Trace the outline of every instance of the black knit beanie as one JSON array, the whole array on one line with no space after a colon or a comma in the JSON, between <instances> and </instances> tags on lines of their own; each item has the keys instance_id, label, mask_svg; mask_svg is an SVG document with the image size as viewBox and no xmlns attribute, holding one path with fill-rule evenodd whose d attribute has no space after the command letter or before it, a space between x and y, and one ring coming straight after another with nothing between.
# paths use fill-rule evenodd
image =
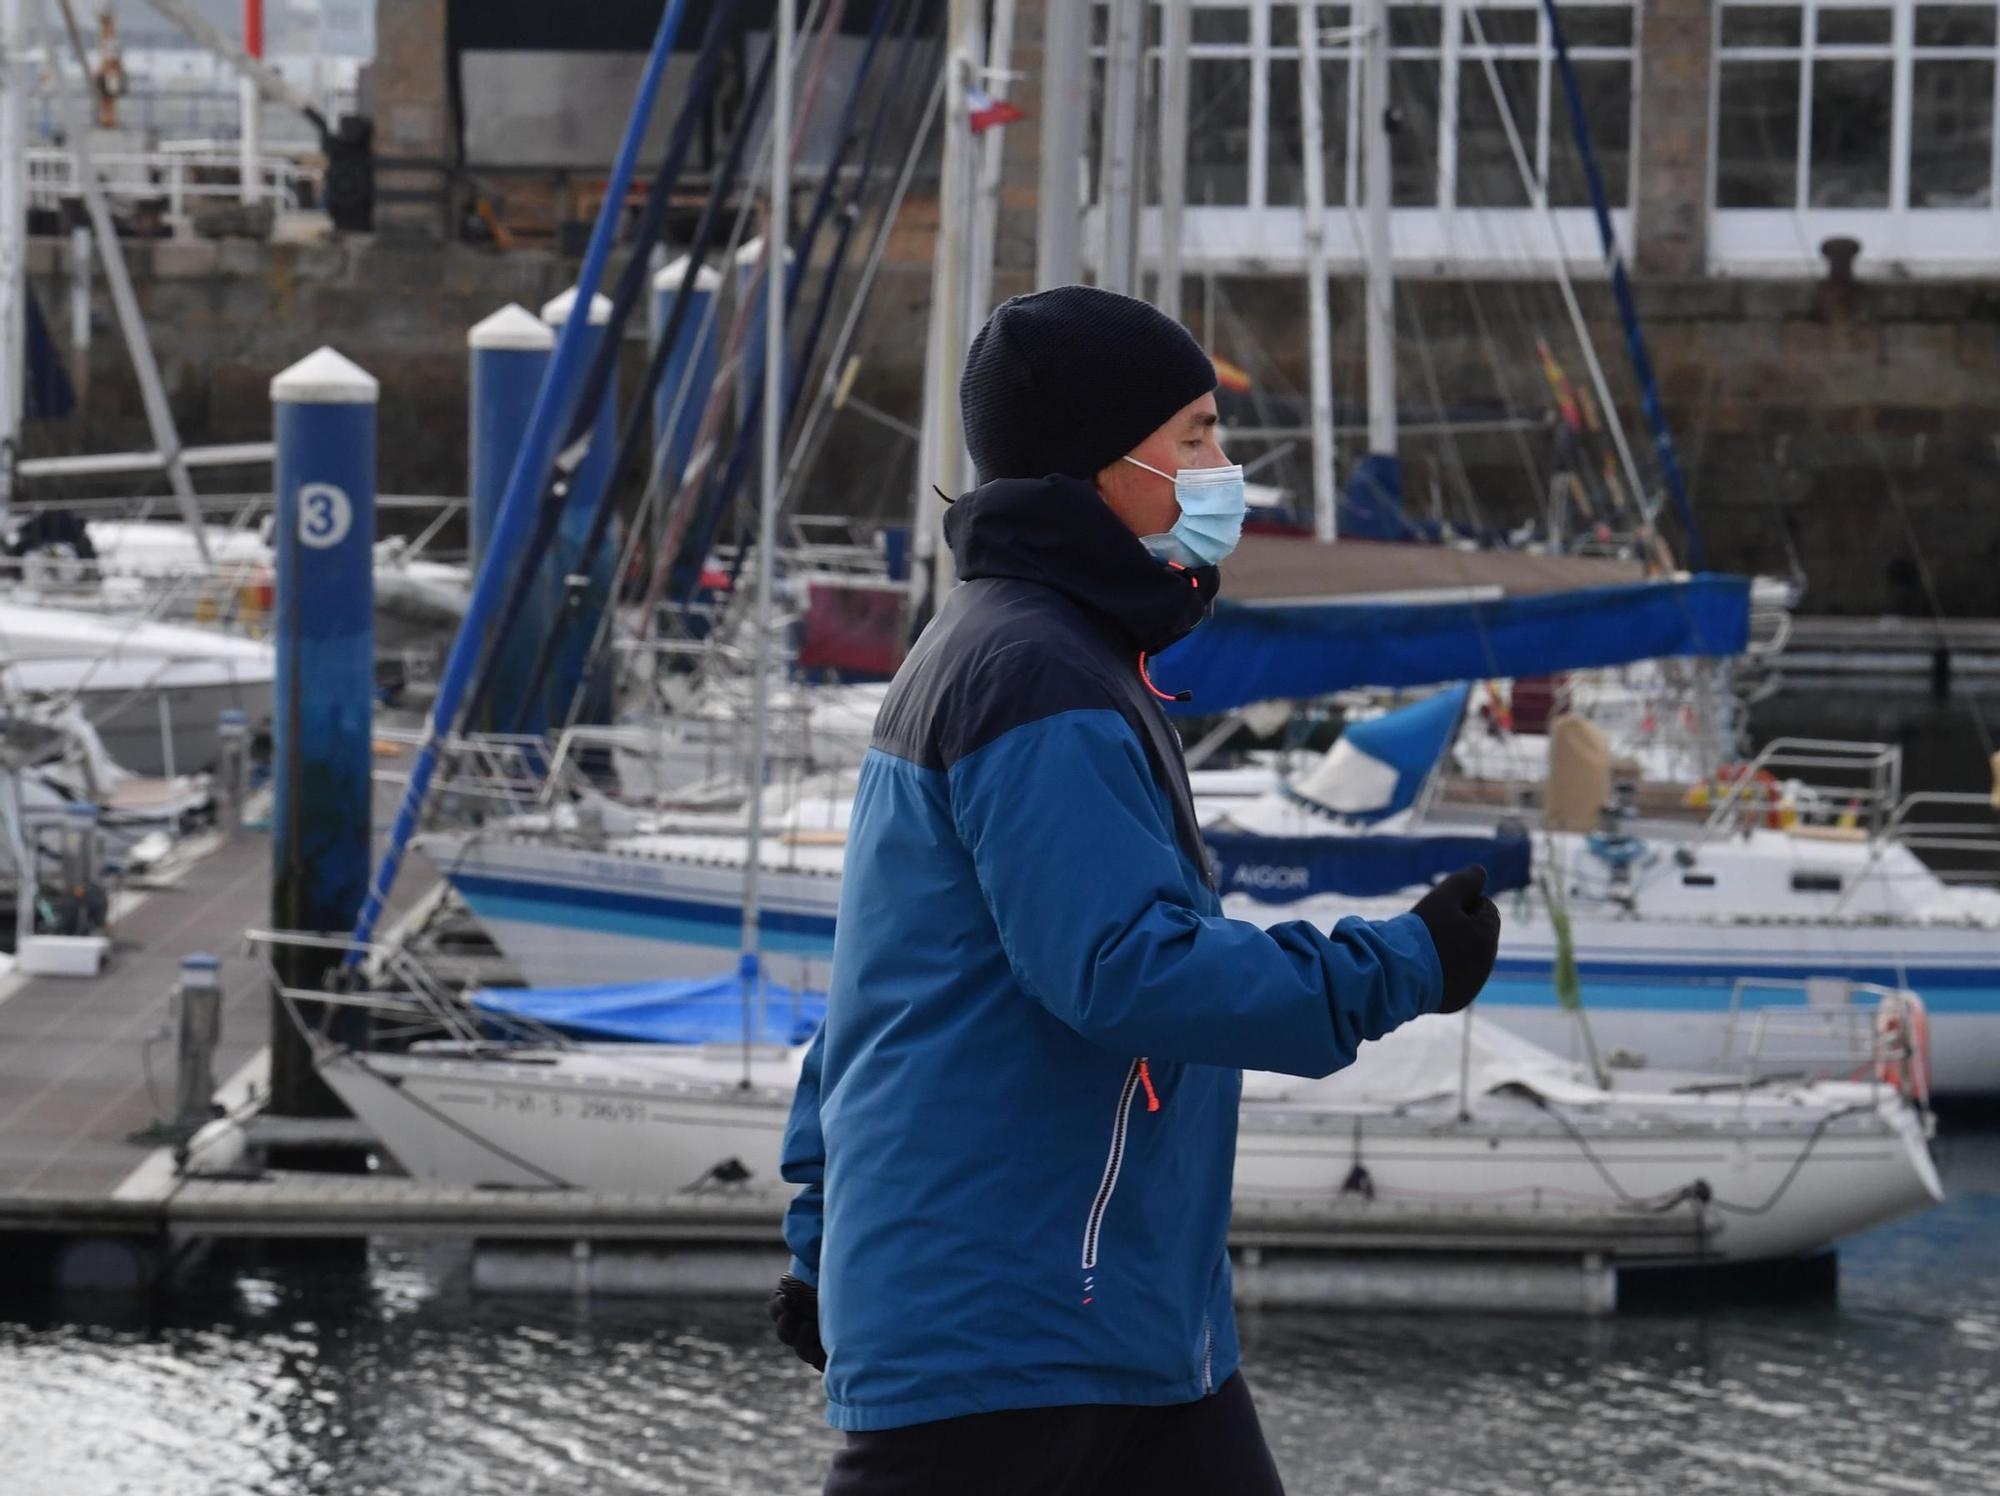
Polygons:
<instances>
[{"instance_id":1,"label":"black knit beanie","mask_svg":"<svg viewBox=\"0 0 2000 1496\"><path fill-rule=\"evenodd\" d=\"M1009 299L993 313L974 339L962 375L960 394L965 440L982 482L1005 478L1039 478L1058 473L1086 480L1131 450L1186 405L1217 387L1211 360L1184 327L1145 302L1093 287L1070 285Z\"/></svg>"}]
</instances>

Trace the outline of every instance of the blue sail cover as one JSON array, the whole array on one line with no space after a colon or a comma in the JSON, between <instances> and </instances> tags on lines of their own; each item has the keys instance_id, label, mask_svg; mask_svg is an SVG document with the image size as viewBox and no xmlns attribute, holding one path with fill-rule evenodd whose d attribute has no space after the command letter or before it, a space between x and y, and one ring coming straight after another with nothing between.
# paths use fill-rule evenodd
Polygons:
<instances>
[{"instance_id":1,"label":"blue sail cover","mask_svg":"<svg viewBox=\"0 0 2000 1496\"><path fill-rule=\"evenodd\" d=\"M1531 843L1526 835L1405 835L1371 834L1286 837L1208 830L1202 834L1214 862L1220 893L1244 893L1266 904L1285 904L1320 893L1373 898L1429 885L1445 874L1476 862L1487 869L1489 895L1521 888L1530 883Z\"/></svg>"},{"instance_id":2,"label":"blue sail cover","mask_svg":"<svg viewBox=\"0 0 2000 1496\"><path fill-rule=\"evenodd\" d=\"M1312 698L1347 688L1412 686L1446 681L1518 677L1676 656L1728 657L1746 649L1749 632L1749 581L1740 577L1705 573L1684 580L1646 582L1471 601L1402 604L1366 603L1248 606L1220 598L1210 619L1148 666L1154 679L1170 690L1191 690L1194 699L1168 708L1183 715L1207 715L1263 700Z\"/></svg>"},{"instance_id":3,"label":"blue sail cover","mask_svg":"<svg viewBox=\"0 0 2000 1496\"><path fill-rule=\"evenodd\" d=\"M558 988L483 988L471 994L472 1007L491 1014L528 1019L575 1038L604 1041L685 1044L741 1041L744 1035L742 992L739 976L732 972L714 977ZM764 982L763 1023L753 1038L759 1043L797 1044L809 1040L825 1020L826 996L821 991L795 990L768 979Z\"/></svg>"}]
</instances>

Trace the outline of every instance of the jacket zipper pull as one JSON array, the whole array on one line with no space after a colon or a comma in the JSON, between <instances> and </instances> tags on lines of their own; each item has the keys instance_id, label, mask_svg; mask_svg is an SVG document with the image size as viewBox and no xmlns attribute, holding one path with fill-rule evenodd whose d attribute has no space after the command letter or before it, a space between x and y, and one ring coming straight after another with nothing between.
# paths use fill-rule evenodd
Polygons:
<instances>
[{"instance_id":1,"label":"jacket zipper pull","mask_svg":"<svg viewBox=\"0 0 2000 1496\"><path fill-rule=\"evenodd\" d=\"M1154 1088L1147 1061L1143 1056L1138 1063L1138 1076L1147 1098L1147 1109L1149 1113L1158 1112L1162 1107Z\"/></svg>"}]
</instances>

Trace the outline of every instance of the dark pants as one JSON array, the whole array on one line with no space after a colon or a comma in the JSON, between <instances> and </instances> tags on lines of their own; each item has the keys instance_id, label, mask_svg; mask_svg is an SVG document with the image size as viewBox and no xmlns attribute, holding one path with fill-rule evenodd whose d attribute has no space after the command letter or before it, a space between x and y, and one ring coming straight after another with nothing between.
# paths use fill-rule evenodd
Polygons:
<instances>
[{"instance_id":1,"label":"dark pants","mask_svg":"<svg viewBox=\"0 0 2000 1496\"><path fill-rule=\"evenodd\" d=\"M1282 1485L1264 1438L1247 1386L1237 1373L1210 1396L1193 1403L1154 1407L1091 1405L1029 1409L973 1415L881 1431L848 1434L824 1486L824 1496L1180 1496L1282 1496Z\"/></svg>"}]
</instances>

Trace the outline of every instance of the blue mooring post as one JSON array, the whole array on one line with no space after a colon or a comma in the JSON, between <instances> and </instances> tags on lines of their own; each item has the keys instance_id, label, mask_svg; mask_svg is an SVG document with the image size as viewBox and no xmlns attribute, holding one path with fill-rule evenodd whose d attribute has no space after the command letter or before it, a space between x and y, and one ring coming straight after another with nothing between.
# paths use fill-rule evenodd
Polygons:
<instances>
[{"instance_id":1,"label":"blue mooring post","mask_svg":"<svg viewBox=\"0 0 2000 1496\"><path fill-rule=\"evenodd\" d=\"M764 296L768 287L760 286L742 348L737 381L738 416L742 415L753 393L762 390L765 352L764 323ZM747 297L763 257L763 239L758 237L747 240L735 254L736 292L740 299ZM788 248L782 256L788 267L793 257Z\"/></svg>"},{"instance_id":2,"label":"blue mooring post","mask_svg":"<svg viewBox=\"0 0 2000 1496\"><path fill-rule=\"evenodd\" d=\"M276 448L276 671L274 704L271 921L274 929L343 936L353 928L368 884L371 843L372 718L374 698L372 547L374 542L378 381L332 349L324 347L272 379ZM339 1115L345 1110L314 1072L309 1047L274 993L271 1038L271 1111L281 1115ZM341 952L280 947L275 964L282 985L317 989L340 964ZM320 1006L307 1004L304 1017L316 1022ZM351 1011L332 1027L337 1036L347 1026Z\"/></svg>"},{"instance_id":3,"label":"blue mooring post","mask_svg":"<svg viewBox=\"0 0 2000 1496\"><path fill-rule=\"evenodd\" d=\"M654 443L660 471L677 483L689 460L714 378L719 346L719 317L712 315L715 298L722 285L722 275L705 264L696 268L689 290L689 305L654 396ZM685 255L662 268L654 277L649 341L657 348L689 264Z\"/></svg>"},{"instance_id":4,"label":"blue mooring post","mask_svg":"<svg viewBox=\"0 0 2000 1496\"><path fill-rule=\"evenodd\" d=\"M593 418L588 456L575 471L551 558L552 608L562 621L561 645L553 655L545 687L549 727L557 730L570 719L572 703L581 682L584 690L574 720L587 725L610 722L612 681L609 651L593 651L599 624L612 598L616 558L621 547L620 529L614 521L595 557L581 556L597 501L612 481L617 442L618 381L615 373ZM612 311L611 299L600 294L592 299L584 360L594 359ZM553 329L560 329L573 313L577 296L573 287L544 305L541 318Z\"/></svg>"},{"instance_id":5,"label":"blue mooring post","mask_svg":"<svg viewBox=\"0 0 2000 1496\"><path fill-rule=\"evenodd\" d=\"M473 567L481 566L556 339L551 327L519 304L510 304L471 327L467 335L470 363L469 464L470 538ZM493 682L473 731L508 732L517 721L522 732L540 735L548 727L544 691L529 694L527 677L550 622L555 594L546 576L528 599L516 624L499 643Z\"/></svg>"}]
</instances>

